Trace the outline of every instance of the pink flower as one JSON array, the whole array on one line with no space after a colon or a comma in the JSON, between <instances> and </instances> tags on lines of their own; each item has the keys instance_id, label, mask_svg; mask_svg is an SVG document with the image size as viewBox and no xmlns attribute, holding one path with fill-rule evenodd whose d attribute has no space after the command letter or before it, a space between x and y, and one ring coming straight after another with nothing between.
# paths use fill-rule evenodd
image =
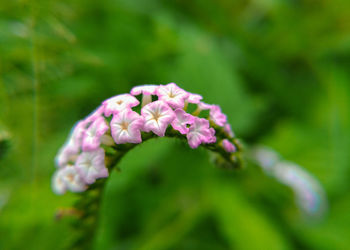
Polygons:
<instances>
[{"instance_id":1,"label":"pink flower","mask_svg":"<svg viewBox=\"0 0 350 250\"><path fill-rule=\"evenodd\" d=\"M108 170L105 166L105 154L104 149L100 148L96 150L88 152L82 152L79 156L76 162L75 167L82 178L87 184L92 184L98 178L104 178L108 177Z\"/></svg>"},{"instance_id":2,"label":"pink flower","mask_svg":"<svg viewBox=\"0 0 350 250\"><path fill-rule=\"evenodd\" d=\"M84 121L79 121L73 128L69 137L69 138L62 148L60 149L58 154L55 159L56 163L57 166L62 167L63 167L69 163L75 161L76 158L78 153L80 152L82 143L83 136L86 128L86 122Z\"/></svg>"},{"instance_id":3,"label":"pink flower","mask_svg":"<svg viewBox=\"0 0 350 250\"><path fill-rule=\"evenodd\" d=\"M227 122L224 126L224 130L227 135L232 138L233 136L234 138L234 133L233 132L230 124L228 123Z\"/></svg>"},{"instance_id":4,"label":"pink flower","mask_svg":"<svg viewBox=\"0 0 350 250\"><path fill-rule=\"evenodd\" d=\"M143 128L144 120L139 114L135 112L130 109L126 109L117 114L114 115L111 124L111 130L112 136L114 140L117 144L132 143L141 143L142 141L141 134L140 130Z\"/></svg>"},{"instance_id":5,"label":"pink flower","mask_svg":"<svg viewBox=\"0 0 350 250\"><path fill-rule=\"evenodd\" d=\"M180 88L174 83L170 83L166 85L160 85L157 90L157 94L159 98L159 100L161 100L165 102L169 105L174 108L182 108L184 107L184 103L188 96L189 96L188 92L187 92Z\"/></svg>"},{"instance_id":6,"label":"pink flower","mask_svg":"<svg viewBox=\"0 0 350 250\"><path fill-rule=\"evenodd\" d=\"M84 131L85 133L87 123L84 121L79 121L73 128L68 142L67 146L72 148L73 149L77 152L80 150L83 136L84 136Z\"/></svg>"},{"instance_id":7,"label":"pink flower","mask_svg":"<svg viewBox=\"0 0 350 250\"><path fill-rule=\"evenodd\" d=\"M156 95L157 91L158 85L140 85L142 86L137 86L133 88L132 89L130 93L133 95L141 95L139 94L148 95Z\"/></svg>"},{"instance_id":8,"label":"pink flower","mask_svg":"<svg viewBox=\"0 0 350 250\"><path fill-rule=\"evenodd\" d=\"M53 191L57 194L64 194L67 190L71 190L73 192L81 192L87 189L85 184L78 173L76 169L73 165L67 165L67 166L56 171L52 179L52 185Z\"/></svg>"},{"instance_id":9,"label":"pink flower","mask_svg":"<svg viewBox=\"0 0 350 250\"><path fill-rule=\"evenodd\" d=\"M83 139L82 146L83 151L92 151L98 149L101 143L101 137L108 131L109 127L105 120L106 119L102 117L98 117L89 127L89 128L84 131L84 135Z\"/></svg>"},{"instance_id":10,"label":"pink flower","mask_svg":"<svg viewBox=\"0 0 350 250\"><path fill-rule=\"evenodd\" d=\"M65 144L59 151L55 159L55 162L58 167L63 167L67 165L67 164L71 162L75 162L76 159L78 154L77 150L76 150L68 145L70 144Z\"/></svg>"},{"instance_id":11,"label":"pink flower","mask_svg":"<svg viewBox=\"0 0 350 250\"><path fill-rule=\"evenodd\" d=\"M182 134L186 134L189 132L189 128L186 126L193 124L195 118L191 115L187 113L182 109L177 109L173 112L175 113L176 117L172 122L171 124L174 129L179 131Z\"/></svg>"},{"instance_id":12,"label":"pink flower","mask_svg":"<svg viewBox=\"0 0 350 250\"><path fill-rule=\"evenodd\" d=\"M186 101L189 103L197 104L201 103L199 102L204 98L201 95L197 94L190 93L188 92L189 95Z\"/></svg>"},{"instance_id":13,"label":"pink flower","mask_svg":"<svg viewBox=\"0 0 350 250\"><path fill-rule=\"evenodd\" d=\"M152 102L152 95L156 95L158 87L160 87L157 85L144 85L135 87L131 90L131 94L134 95L140 95L142 92L142 103L141 105L142 107L146 105L151 102Z\"/></svg>"},{"instance_id":14,"label":"pink flower","mask_svg":"<svg viewBox=\"0 0 350 250\"><path fill-rule=\"evenodd\" d=\"M52 180L51 185L54 192L55 193L60 195L65 193L67 189L67 185L66 184L63 180L62 170L65 168L60 168L62 169L57 170L54 174L52 178Z\"/></svg>"},{"instance_id":15,"label":"pink flower","mask_svg":"<svg viewBox=\"0 0 350 250\"><path fill-rule=\"evenodd\" d=\"M219 126L224 126L227 121L227 119L226 115L222 113L221 108L217 105L212 105L210 109L210 118L213 122Z\"/></svg>"},{"instance_id":16,"label":"pink flower","mask_svg":"<svg viewBox=\"0 0 350 250\"><path fill-rule=\"evenodd\" d=\"M142 116L145 120L143 131L148 132L152 131L153 132L159 136L164 136L167 128L170 123L175 119L175 115L174 112L165 102L161 101L156 101L151 103L150 103L143 107L141 111Z\"/></svg>"},{"instance_id":17,"label":"pink flower","mask_svg":"<svg viewBox=\"0 0 350 250\"><path fill-rule=\"evenodd\" d=\"M133 96L129 94L122 94L108 99L103 102L102 104L104 107L104 113L106 117L110 116L111 114L115 114L125 109L134 107L138 105L139 105L139 101Z\"/></svg>"},{"instance_id":18,"label":"pink flower","mask_svg":"<svg viewBox=\"0 0 350 250\"><path fill-rule=\"evenodd\" d=\"M236 151L236 147L227 139L225 139L222 141L222 145L225 151L229 153L235 152Z\"/></svg>"},{"instance_id":19,"label":"pink flower","mask_svg":"<svg viewBox=\"0 0 350 250\"><path fill-rule=\"evenodd\" d=\"M187 134L187 139L190 147L192 148L196 148L202 143L209 143L214 140L213 139L213 132L209 127L209 121L203 118L199 118L195 117L194 122L191 126L190 125L189 131Z\"/></svg>"},{"instance_id":20,"label":"pink flower","mask_svg":"<svg viewBox=\"0 0 350 250\"><path fill-rule=\"evenodd\" d=\"M211 133L211 137L208 141L207 143L215 143L216 141L215 133L216 133L215 129L213 128L209 128L209 129Z\"/></svg>"},{"instance_id":21,"label":"pink flower","mask_svg":"<svg viewBox=\"0 0 350 250\"><path fill-rule=\"evenodd\" d=\"M214 106L203 102L200 102L196 105L198 105L198 109L203 110L208 110L212 108L210 107Z\"/></svg>"}]
</instances>

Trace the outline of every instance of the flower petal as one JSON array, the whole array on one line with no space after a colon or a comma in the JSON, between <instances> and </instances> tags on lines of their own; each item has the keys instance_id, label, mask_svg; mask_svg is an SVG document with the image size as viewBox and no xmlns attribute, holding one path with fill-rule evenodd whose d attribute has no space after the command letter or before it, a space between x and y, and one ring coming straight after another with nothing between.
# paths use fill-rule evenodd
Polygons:
<instances>
[{"instance_id":1,"label":"flower petal","mask_svg":"<svg viewBox=\"0 0 350 250\"><path fill-rule=\"evenodd\" d=\"M191 148L196 148L202 143L209 143L214 140L213 139L213 132L209 127L209 121L203 118L199 118L195 117L194 122L190 127L188 132L187 135L188 142Z\"/></svg>"},{"instance_id":2,"label":"flower petal","mask_svg":"<svg viewBox=\"0 0 350 250\"><path fill-rule=\"evenodd\" d=\"M225 151L229 153L235 152L236 151L236 147L227 139L225 139L222 141L222 145Z\"/></svg>"},{"instance_id":3,"label":"flower petal","mask_svg":"<svg viewBox=\"0 0 350 250\"><path fill-rule=\"evenodd\" d=\"M165 102L170 106L173 108L183 108L184 106L184 102L187 98L189 95L189 93L180 88L174 83L170 83L166 85L160 85L158 89L157 90L157 94L159 98L159 100L161 100Z\"/></svg>"},{"instance_id":4,"label":"flower petal","mask_svg":"<svg viewBox=\"0 0 350 250\"><path fill-rule=\"evenodd\" d=\"M227 135L232 138L234 137L234 132L233 132L230 124L228 123L227 122L224 126L224 130Z\"/></svg>"},{"instance_id":5,"label":"flower petal","mask_svg":"<svg viewBox=\"0 0 350 250\"><path fill-rule=\"evenodd\" d=\"M199 104L200 102L203 98L201 95L197 94L189 93L188 91L188 95L189 94L187 99L186 100L188 103Z\"/></svg>"},{"instance_id":6,"label":"flower petal","mask_svg":"<svg viewBox=\"0 0 350 250\"><path fill-rule=\"evenodd\" d=\"M173 112L175 113L176 117L172 122L171 124L174 129L179 131L182 134L186 134L189 132L189 128L186 126L193 124L195 118L191 115L187 113L182 109L177 109Z\"/></svg>"},{"instance_id":7,"label":"flower petal","mask_svg":"<svg viewBox=\"0 0 350 250\"><path fill-rule=\"evenodd\" d=\"M133 88L132 89L130 93L133 95L141 95L139 94L148 95L155 95L157 92L157 88L160 86L158 85L140 85L142 86L137 86Z\"/></svg>"},{"instance_id":8,"label":"flower petal","mask_svg":"<svg viewBox=\"0 0 350 250\"><path fill-rule=\"evenodd\" d=\"M216 124L221 127L225 125L227 121L227 119L226 115L222 113L221 108L217 105L212 105L210 109L210 119Z\"/></svg>"},{"instance_id":9,"label":"flower petal","mask_svg":"<svg viewBox=\"0 0 350 250\"><path fill-rule=\"evenodd\" d=\"M136 106L139 105L139 101L133 96L129 94L121 94L108 99L101 104L104 106L104 113L106 117L110 116L112 114L116 114L121 111L127 108L131 108Z\"/></svg>"},{"instance_id":10,"label":"flower petal","mask_svg":"<svg viewBox=\"0 0 350 250\"><path fill-rule=\"evenodd\" d=\"M108 170L105 166L105 154L104 149L100 148L96 150L88 152L82 152L79 156L76 162L75 166L78 172L84 181L88 184L94 183L97 178L104 178L108 176Z\"/></svg>"},{"instance_id":11,"label":"flower petal","mask_svg":"<svg viewBox=\"0 0 350 250\"><path fill-rule=\"evenodd\" d=\"M81 149L82 144L82 140L86 129L86 124L88 124L84 121L80 121L76 123L76 124L72 129L69 138L59 151L55 159L56 164L58 167L62 167L66 165L71 161L75 161L76 158Z\"/></svg>"},{"instance_id":12,"label":"flower petal","mask_svg":"<svg viewBox=\"0 0 350 250\"><path fill-rule=\"evenodd\" d=\"M145 122L143 127L143 131L147 132L151 131L159 136L164 136L167 128L170 123L175 119L175 115L174 112L165 102L161 101L155 101L144 106L141 111L142 117L144 118Z\"/></svg>"},{"instance_id":13,"label":"flower petal","mask_svg":"<svg viewBox=\"0 0 350 250\"><path fill-rule=\"evenodd\" d=\"M132 143L141 143L142 141L141 134L141 130L144 124L144 120L139 114L135 112L130 109L126 109L117 114L114 115L111 124L111 130L112 136L114 140L117 144Z\"/></svg>"},{"instance_id":14,"label":"flower petal","mask_svg":"<svg viewBox=\"0 0 350 250\"><path fill-rule=\"evenodd\" d=\"M84 131L84 135L83 139L82 146L83 151L92 151L98 149L101 143L101 137L108 131L109 127L107 123L103 117L98 117L89 127L89 128Z\"/></svg>"}]
</instances>

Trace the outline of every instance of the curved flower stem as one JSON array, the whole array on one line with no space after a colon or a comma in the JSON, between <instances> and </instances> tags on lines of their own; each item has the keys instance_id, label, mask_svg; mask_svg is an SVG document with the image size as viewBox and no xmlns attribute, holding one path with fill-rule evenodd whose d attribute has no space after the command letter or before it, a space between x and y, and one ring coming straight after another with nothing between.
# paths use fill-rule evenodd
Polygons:
<instances>
[{"instance_id":1,"label":"curved flower stem","mask_svg":"<svg viewBox=\"0 0 350 250\"><path fill-rule=\"evenodd\" d=\"M92 249L95 233L98 225L99 214L104 188L108 178L102 178L104 179L99 179L84 192L78 195L79 197L74 205L75 214L77 215L72 225L76 232L76 236L69 249ZM222 134L218 133L218 141L213 144L202 144L201 146L209 150L218 154L220 156L214 161L217 165L236 169L240 168L242 163L241 162L240 153L242 149L238 140L226 137ZM118 145L112 148L106 148L106 159L105 157L106 166L110 173L124 156L127 153L139 144L124 144L122 145ZM235 153L226 153L220 144L222 139L228 139L236 146L237 150ZM186 140L186 137L173 129L169 129L165 136L173 138L178 138ZM154 138L158 137L151 133L142 133L142 142Z\"/></svg>"},{"instance_id":2,"label":"curved flower stem","mask_svg":"<svg viewBox=\"0 0 350 250\"><path fill-rule=\"evenodd\" d=\"M97 226L98 222L98 216L100 208L102 193L107 179L101 179L93 185L91 185L87 191L81 194L74 207L78 212L78 217L73 221L72 225L76 232L75 238L70 249L91 249L93 240Z\"/></svg>"}]
</instances>

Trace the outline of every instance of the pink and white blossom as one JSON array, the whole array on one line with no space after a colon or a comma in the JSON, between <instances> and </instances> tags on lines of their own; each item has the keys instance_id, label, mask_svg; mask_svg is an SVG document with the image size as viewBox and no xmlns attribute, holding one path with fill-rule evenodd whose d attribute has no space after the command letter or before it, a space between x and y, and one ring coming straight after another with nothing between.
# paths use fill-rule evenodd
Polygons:
<instances>
[{"instance_id":1,"label":"pink and white blossom","mask_svg":"<svg viewBox=\"0 0 350 250\"><path fill-rule=\"evenodd\" d=\"M211 133L211 137L208 141L207 143L215 143L217 139L216 138L215 134L216 132L214 128L209 128L209 129Z\"/></svg>"},{"instance_id":2,"label":"pink and white blossom","mask_svg":"<svg viewBox=\"0 0 350 250\"><path fill-rule=\"evenodd\" d=\"M209 110L211 109L213 105L202 102L199 102L197 105L197 106L200 111L205 110Z\"/></svg>"},{"instance_id":3,"label":"pink and white blossom","mask_svg":"<svg viewBox=\"0 0 350 250\"><path fill-rule=\"evenodd\" d=\"M83 151L91 151L95 150L99 148L101 143L101 138L109 129L109 127L104 117L98 117L97 119L93 121L91 125L84 131L84 135L82 143L82 147Z\"/></svg>"},{"instance_id":4,"label":"pink and white blossom","mask_svg":"<svg viewBox=\"0 0 350 250\"><path fill-rule=\"evenodd\" d=\"M222 145L225 151L229 153L235 152L236 151L236 147L227 139L225 139L222 141Z\"/></svg>"},{"instance_id":5,"label":"pink and white blossom","mask_svg":"<svg viewBox=\"0 0 350 250\"><path fill-rule=\"evenodd\" d=\"M159 98L159 100L161 100L165 102L170 106L173 108L183 108L185 103L185 101L188 97L189 95L190 94L179 87L174 83L170 83L166 85L160 85L157 90L157 94Z\"/></svg>"},{"instance_id":6,"label":"pink and white blossom","mask_svg":"<svg viewBox=\"0 0 350 250\"><path fill-rule=\"evenodd\" d=\"M131 89L131 94L136 96L137 95L143 94L144 95L155 95L157 94L157 90L159 86L160 85L140 85L142 86L137 86Z\"/></svg>"},{"instance_id":7,"label":"pink and white blossom","mask_svg":"<svg viewBox=\"0 0 350 250\"><path fill-rule=\"evenodd\" d=\"M141 143L142 141L141 134L141 130L144 124L144 120L142 116L135 112L130 109L126 109L114 115L110 123L112 136L116 144L133 143Z\"/></svg>"},{"instance_id":8,"label":"pink and white blossom","mask_svg":"<svg viewBox=\"0 0 350 250\"><path fill-rule=\"evenodd\" d=\"M85 184L77 171L77 169L72 165L67 165L66 167L58 169L55 173L52 179L52 185L53 191L57 194L63 194L68 190L72 191L73 192L81 192L85 190L87 188Z\"/></svg>"},{"instance_id":9,"label":"pink and white blossom","mask_svg":"<svg viewBox=\"0 0 350 250\"><path fill-rule=\"evenodd\" d=\"M60 167L64 167L66 165L70 162L75 161L76 158L78 153L80 152L82 144L82 140L86 129L86 124L88 124L84 121L79 121L73 128L70 135L68 140L67 141L59 151L55 159L56 163L56 165Z\"/></svg>"},{"instance_id":10,"label":"pink and white blossom","mask_svg":"<svg viewBox=\"0 0 350 250\"><path fill-rule=\"evenodd\" d=\"M216 130L227 138L231 138L234 136L231 127L227 122L227 118L218 105L213 105L202 102L202 96L197 94L187 92L179 87L174 82L166 85L145 85L134 87L129 94L121 94L105 100L101 105L83 120L78 122L73 128L69 138L56 157L56 163L59 168L55 173L52 180L52 186L55 193L62 194L69 190L75 192L81 192L87 189L87 185L94 183L99 178L106 178L109 174L105 164L105 146L111 146L118 151L119 147L114 144L137 143L142 143L142 132L152 132L160 137L164 136L170 124L174 130L180 131L176 135L186 138L190 147L195 148L202 144L215 144L215 147L222 147L228 154L237 150L234 144L228 139L224 139L217 143ZM141 113L136 112L131 109L141 103L134 96L142 94ZM189 103L196 104L198 108L191 114L186 112ZM209 110L209 115L206 119L198 117L203 110ZM109 124L107 121L108 117L113 115ZM152 98L159 99L152 102Z\"/></svg>"},{"instance_id":11,"label":"pink and white blossom","mask_svg":"<svg viewBox=\"0 0 350 250\"><path fill-rule=\"evenodd\" d=\"M175 118L175 114L174 112L165 102L161 101L156 101L151 103L150 103L145 106L141 109L141 114L145 121L144 124L143 131L147 132L151 131L159 136L164 136L166 130L168 126Z\"/></svg>"},{"instance_id":12,"label":"pink and white blossom","mask_svg":"<svg viewBox=\"0 0 350 250\"><path fill-rule=\"evenodd\" d=\"M131 94L134 95L138 95L142 94L142 103L141 105L142 107L146 105L151 102L152 102L152 95L156 95L157 93L158 85L144 85L135 87L131 90Z\"/></svg>"},{"instance_id":13,"label":"pink and white blossom","mask_svg":"<svg viewBox=\"0 0 350 250\"><path fill-rule=\"evenodd\" d=\"M65 182L64 183L62 176L63 178L62 172L63 168L62 168L58 170L57 170L54 174L52 178L51 185L54 192L55 193L60 195L65 193L67 190L67 186Z\"/></svg>"},{"instance_id":14,"label":"pink and white blossom","mask_svg":"<svg viewBox=\"0 0 350 250\"><path fill-rule=\"evenodd\" d=\"M75 166L75 167L82 178L87 184L92 184L96 179L100 178L104 178L108 177L108 170L105 165L105 154L104 149L100 148L96 150L88 152L82 152L77 159Z\"/></svg>"},{"instance_id":15,"label":"pink and white blossom","mask_svg":"<svg viewBox=\"0 0 350 250\"><path fill-rule=\"evenodd\" d=\"M137 106L140 102L133 96L129 94L121 94L108 99L102 103L104 107L104 113L106 117L110 116L112 114L116 114L125 109L130 108Z\"/></svg>"},{"instance_id":16,"label":"pink and white blossom","mask_svg":"<svg viewBox=\"0 0 350 250\"><path fill-rule=\"evenodd\" d=\"M67 165L68 163L75 162L76 159L78 155L78 152L74 148L69 146L69 144L65 144L59 151L55 158L55 162L57 166L61 168Z\"/></svg>"},{"instance_id":17,"label":"pink and white blossom","mask_svg":"<svg viewBox=\"0 0 350 250\"><path fill-rule=\"evenodd\" d=\"M187 138L189 146L192 148L196 148L202 143L208 143L213 140L213 132L209 127L209 121L203 118L197 118L197 116L194 120L194 123L190 126L189 131L187 134Z\"/></svg>"},{"instance_id":18,"label":"pink and white blossom","mask_svg":"<svg viewBox=\"0 0 350 250\"><path fill-rule=\"evenodd\" d=\"M199 104L200 102L203 98L201 95L197 94L189 93L188 91L188 95L189 94L187 99L186 100L188 103Z\"/></svg>"},{"instance_id":19,"label":"pink and white blossom","mask_svg":"<svg viewBox=\"0 0 350 250\"><path fill-rule=\"evenodd\" d=\"M172 122L171 124L174 129L178 131L182 134L187 134L189 131L189 127L187 126L193 124L195 117L187 113L182 109L176 109L174 112L176 117L175 118Z\"/></svg>"},{"instance_id":20,"label":"pink and white blossom","mask_svg":"<svg viewBox=\"0 0 350 250\"><path fill-rule=\"evenodd\" d=\"M210 109L210 118L216 125L221 126L221 127L225 125L227 121L227 119L226 115L222 113L221 108L217 105L212 105Z\"/></svg>"}]
</instances>

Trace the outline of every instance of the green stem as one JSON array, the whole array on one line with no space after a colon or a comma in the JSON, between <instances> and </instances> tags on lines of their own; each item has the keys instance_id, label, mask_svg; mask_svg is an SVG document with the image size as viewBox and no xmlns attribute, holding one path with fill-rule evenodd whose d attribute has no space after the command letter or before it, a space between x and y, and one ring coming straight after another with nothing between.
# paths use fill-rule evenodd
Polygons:
<instances>
[{"instance_id":1,"label":"green stem","mask_svg":"<svg viewBox=\"0 0 350 250\"><path fill-rule=\"evenodd\" d=\"M69 249L74 249L78 250L83 249L85 250L93 248L93 243L97 227L98 229L99 213L103 191L108 178L102 178L104 179L99 179L84 192L80 194L74 206L74 209L76 217L72 224L76 232L76 237ZM240 155L241 147L238 141L235 139L223 137L218 133L217 142L213 144L203 144L201 146L219 155L218 159L215 163L225 167L229 165L232 168L240 168L241 164ZM123 145L118 145L112 148L108 148L106 151L106 166L110 173L124 156L138 144L125 144ZM226 153L221 146L222 139L229 139L237 147L237 152L233 153ZM168 129L165 137L178 138L186 140L186 137L173 129ZM142 142L158 137L151 133L142 133ZM223 161L228 165L221 165Z\"/></svg>"}]
</instances>

